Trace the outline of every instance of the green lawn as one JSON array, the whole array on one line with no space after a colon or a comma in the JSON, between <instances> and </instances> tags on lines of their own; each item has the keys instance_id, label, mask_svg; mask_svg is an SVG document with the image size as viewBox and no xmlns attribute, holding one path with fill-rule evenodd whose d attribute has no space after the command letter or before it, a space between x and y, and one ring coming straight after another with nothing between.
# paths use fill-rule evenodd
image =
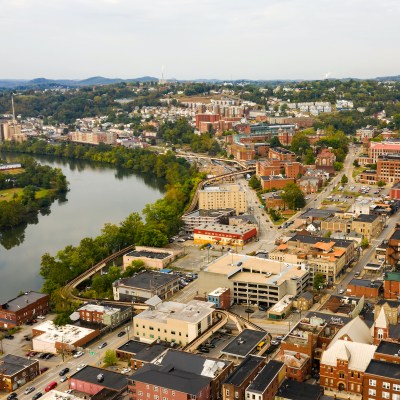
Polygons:
<instances>
[{"instance_id":1,"label":"green lawn","mask_svg":"<svg viewBox=\"0 0 400 400\"><path fill-rule=\"evenodd\" d=\"M0 201L9 201L13 200L14 196L14 193L16 193L19 199L21 197L23 189L21 188L9 188L11 189L0 190ZM38 199L45 197L48 193L54 191L51 189L39 189L36 193L35 198Z\"/></svg>"},{"instance_id":2,"label":"green lawn","mask_svg":"<svg viewBox=\"0 0 400 400\"><path fill-rule=\"evenodd\" d=\"M15 175L19 174L25 171L23 168L18 168L16 169L8 170L4 170L0 171L0 174Z\"/></svg>"}]
</instances>

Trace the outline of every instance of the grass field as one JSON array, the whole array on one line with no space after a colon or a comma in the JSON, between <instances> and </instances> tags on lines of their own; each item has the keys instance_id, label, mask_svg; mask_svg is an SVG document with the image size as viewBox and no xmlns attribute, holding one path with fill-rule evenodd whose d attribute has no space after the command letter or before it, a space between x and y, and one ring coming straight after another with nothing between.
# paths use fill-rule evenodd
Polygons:
<instances>
[{"instance_id":1,"label":"grass field","mask_svg":"<svg viewBox=\"0 0 400 400\"><path fill-rule=\"evenodd\" d=\"M0 171L0 174L15 175L19 174L25 171L24 170L23 168L15 168L17 169L8 170L4 170Z\"/></svg>"},{"instance_id":2,"label":"grass field","mask_svg":"<svg viewBox=\"0 0 400 400\"><path fill-rule=\"evenodd\" d=\"M21 197L23 189L21 188L12 188L10 189L0 190L0 201L9 201L13 200L14 196L14 193L16 193L19 199L19 197ZM37 191L35 196L36 198L37 199L45 197L48 193L52 191L53 190L45 189L39 189L41 190Z\"/></svg>"}]
</instances>

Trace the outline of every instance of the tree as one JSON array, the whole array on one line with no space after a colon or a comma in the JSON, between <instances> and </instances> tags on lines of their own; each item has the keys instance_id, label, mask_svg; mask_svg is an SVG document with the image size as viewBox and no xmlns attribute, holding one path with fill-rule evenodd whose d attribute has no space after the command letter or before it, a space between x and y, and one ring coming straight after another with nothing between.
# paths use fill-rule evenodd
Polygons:
<instances>
[{"instance_id":1,"label":"tree","mask_svg":"<svg viewBox=\"0 0 400 400\"><path fill-rule=\"evenodd\" d=\"M342 186L343 185L344 185L348 183L348 179L346 175L344 174L341 179Z\"/></svg>"},{"instance_id":2,"label":"tree","mask_svg":"<svg viewBox=\"0 0 400 400\"><path fill-rule=\"evenodd\" d=\"M253 175L248 182L249 186L254 190L257 190L261 189L261 183L257 176L255 175Z\"/></svg>"},{"instance_id":3,"label":"tree","mask_svg":"<svg viewBox=\"0 0 400 400\"><path fill-rule=\"evenodd\" d=\"M377 183L377 186L380 187L384 187L386 184L387 183L381 180L380 179Z\"/></svg>"},{"instance_id":4,"label":"tree","mask_svg":"<svg viewBox=\"0 0 400 400\"><path fill-rule=\"evenodd\" d=\"M273 148L278 147L282 147L282 145L277 136L274 136L270 141L270 147Z\"/></svg>"},{"instance_id":5,"label":"tree","mask_svg":"<svg viewBox=\"0 0 400 400\"><path fill-rule=\"evenodd\" d=\"M306 203L304 195L300 188L295 184L293 183L288 183L283 189L283 191L281 195L282 200L283 200L288 208L293 210L304 207Z\"/></svg>"},{"instance_id":6,"label":"tree","mask_svg":"<svg viewBox=\"0 0 400 400\"><path fill-rule=\"evenodd\" d=\"M109 366L117 364L117 358L115 350L109 349L107 350L106 350L103 361L105 365L105 366Z\"/></svg>"},{"instance_id":7,"label":"tree","mask_svg":"<svg viewBox=\"0 0 400 400\"><path fill-rule=\"evenodd\" d=\"M291 151L295 152L296 154L301 156L301 155L305 154L307 150L311 147L308 136L303 132L297 132L293 137L291 145Z\"/></svg>"},{"instance_id":8,"label":"tree","mask_svg":"<svg viewBox=\"0 0 400 400\"><path fill-rule=\"evenodd\" d=\"M313 284L314 289L320 291L323 287L325 283L325 279L323 274L318 272L317 272L314 277Z\"/></svg>"},{"instance_id":9,"label":"tree","mask_svg":"<svg viewBox=\"0 0 400 400\"><path fill-rule=\"evenodd\" d=\"M363 249L367 249L369 246L369 242L367 238L363 238L361 242L361 248Z\"/></svg>"},{"instance_id":10,"label":"tree","mask_svg":"<svg viewBox=\"0 0 400 400\"><path fill-rule=\"evenodd\" d=\"M307 165L311 165L315 163L315 158L313 152L311 148L310 148L306 150L304 158L304 163Z\"/></svg>"},{"instance_id":11,"label":"tree","mask_svg":"<svg viewBox=\"0 0 400 400\"><path fill-rule=\"evenodd\" d=\"M343 163L341 162L336 162L335 161L334 166L335 171L341 171L343 168Z\"/></svg>"},{"instance_id":12,"label":"tree","mask_svg":"<svg viewBox=\"0 0 400 400\"><path fill-rule=\"evenodd\" d=\"M355 167L359 167L360 165L358 161L359 160L354 160L353 165Z\"/></svg>"}]
</instances>

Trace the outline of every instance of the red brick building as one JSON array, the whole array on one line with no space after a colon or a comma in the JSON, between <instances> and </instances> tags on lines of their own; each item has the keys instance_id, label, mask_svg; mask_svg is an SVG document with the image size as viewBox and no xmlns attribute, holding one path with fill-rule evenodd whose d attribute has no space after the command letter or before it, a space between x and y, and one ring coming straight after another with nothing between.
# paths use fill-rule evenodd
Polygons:
<instances>
[{"instance_id":1,"label":"red brick building","mask_svg":"<svg viewBox=\"0 0 400 400\"><path fill-rule=\"evenodd\" d=\"M325 148L317 155L315 162L315 164L319 170L320 169L325 170L329 172L333 172L334 170L334 164L336 161L336 157L334 153L330 150Z\"/></svg>"},{"instance_id":2,"label":"red brick building","mask_svg":"<svg viewBox=\"0 0 400 400\"><path fill-rule=\"evenodd\" d=\"M377 162L377 168L376 173L378 181L381 180L387 183L396 183L400 181L400 153L395 155L389 155L379 156Z\"/></svg>"},{"instance_id":3,"label":"red brick building","mask_svg":"<svg viewBox=\"0 0 400 400\"><path fill-rule=\"evenodd\" d=\"M277 189L275 190L283 189L287 184L296 182L294 178L285 178L281 176L261 176L261 185L263 190L268 190Z\"/></svg>"},{"instance_id":4,"label":"red brick building","mask_svg":"<svg viewBox=\"0 0 400 400\"><path fill-rule=\"evenodd\" d=\"M391 199L395 199L399 200L400 198L400 182L399 182L395 184L394 184L390 191L390 197Z\"/></svg>"},{"instance_id":5,"label":"red brick building","mask_svg":"<svg viewBox=\"0 0 400 400\"><path fill-rule=\"evenodd\" d=\"M363 386L362 399L381 399L400 400L400 368L398 364L383 361L379 361L374 359L369 364L363 378Z\"/></svg>"},{"instance_id":6,"label":"red brick building","mask_svg":"<svg viewBox=\"0 0 400 400\"><path fill-rule=\"evenodd\" d=\"M346 295L360 297L364 296L367 298L378 298L382 291L383 287L382 281L373 281L365 279L352 279L347 286Z\"/></svg>"},{"instance_id":7,"label":"red brick building","mask_svg":"<svg viewBox=\"0 0 400 400\"><path fill-rule=\"evenodd\" d=\"M294 162L296 159L296 155L295 153L288 150L280 147L275 147L277 148L271 148L269 149L268 158L273 159L277 159L281 161L290 161Z\"/></svg>"},{"instance_id":8,"label":"red brick building","mask_svg":"<svg viewBox=\"0 0 400 400\"><path fill-rule=\"evenodd\" d=\"M11 328L22 325L40 315L44 315L48 313L50 308L49 295L31 291L29 291L1 305L0 306L0 326L6 328Z\"/></svg>"},{"instance_id":9,"label":"red brick building","mask_svg":"<svg viewBox=\"0 0 400 400\"><path fill-rule=\"evenodd\" d=\"M386 263L393 267L396 267L399 262L400 258L400 226L396 225L395 229L391 236L388 240L388 244L386 250Z\"/></svg>"},{"instance_id":10,"label":"red brick building","mask_svg":"<svg viewBox=\"0 0 400 400\"><path fill-rule=\"evenodd\" d=\"M384 297L385 299L389 299L398 300L400 297L400 272L388 272L385 274L384 283Z\"/></svg>"},{"instance_id":11,"label":"red brick building","mask_svg":"<svg viewBox=\"0 0 400 400\"><path fill-rule=\"evenodd\" d=\"M231 293L229 288L223 288L221 287L216 289L209 293L208 292L207 298L208 302L210 302L214 303L215 307L216 308L225 309L225 310L230 308L232 304L232 298Z\"/></svg>"},{"instance_id":12,"label":"red brick building","mask_svg":"<svg viewBox=\"0 0 400 400\"><path fill-rule=\"evenodd\" d=\"M209 113L200 113L196 114L196 128L199 129L200 129L200 123L202 122L206 122L210 123L219 121L220 120L220 116L219 114Z\"/></svg>"}]
</instances>

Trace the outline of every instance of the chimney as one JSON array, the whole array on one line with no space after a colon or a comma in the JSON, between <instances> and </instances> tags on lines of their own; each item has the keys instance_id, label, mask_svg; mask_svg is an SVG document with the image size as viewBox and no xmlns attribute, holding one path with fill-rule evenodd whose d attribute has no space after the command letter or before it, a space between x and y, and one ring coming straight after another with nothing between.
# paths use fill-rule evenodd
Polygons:
<instances>
[{"instance_id":1,"label":"chimney","mask_svg":"<svg viewBox=\"0 0 400 400\"><path fill-rule=\"evenodd\" d=\"M296 353L295 357L299 360L301 359L300 353Z\"/></svg>"}]
</instances>

